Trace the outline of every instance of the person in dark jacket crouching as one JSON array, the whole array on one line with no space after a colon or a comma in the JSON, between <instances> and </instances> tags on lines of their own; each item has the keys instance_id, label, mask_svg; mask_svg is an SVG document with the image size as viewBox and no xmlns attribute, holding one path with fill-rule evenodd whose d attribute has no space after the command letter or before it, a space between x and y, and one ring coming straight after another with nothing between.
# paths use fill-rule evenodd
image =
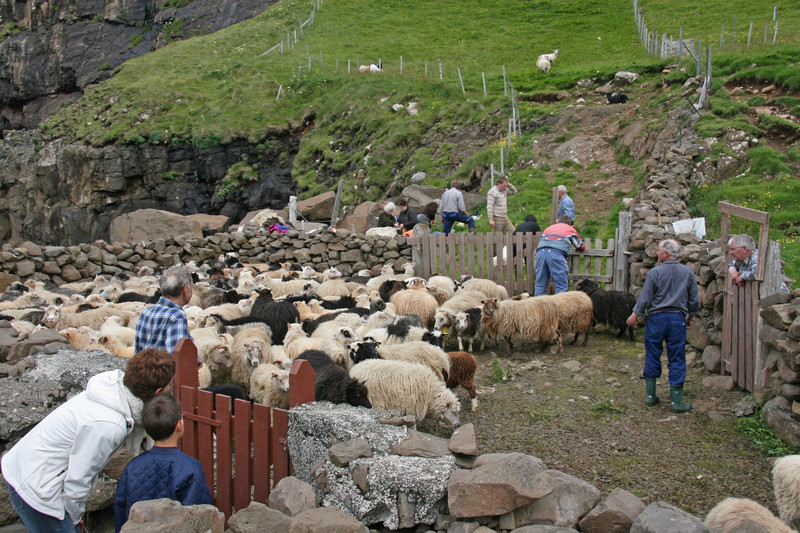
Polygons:
<instances>
[{"instance_id":1,"label":"person in dark jacket crouching","mask_svg":"<svg viewBox=\"0 0 800 533\"><path fill-rule=\"evenodd\" d=\"M127 520L132 505L139 501L166 498L179 501L184 505L211 504L212 499L200 462L179 450L177 444L183 434L184 426L180 402L170 394L160 394L145 404L142 410L143 425L148 434L155 442L153 448L132 460L123 471L118 484L114 505L115 528L118 533Z\"/></svg>"}]
</instances>

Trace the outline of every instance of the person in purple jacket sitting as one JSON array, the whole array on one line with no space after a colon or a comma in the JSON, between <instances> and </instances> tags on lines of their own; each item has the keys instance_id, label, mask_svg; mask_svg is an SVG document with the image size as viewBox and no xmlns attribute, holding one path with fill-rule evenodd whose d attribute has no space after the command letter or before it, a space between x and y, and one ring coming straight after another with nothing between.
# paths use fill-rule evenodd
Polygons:
<instances>
[{"instance_id":1,"label":"person in purple jacket sitting","mask_svg":"<svg viewBox=\"0 0 800 533\"><path fill-rule=\"evenodd\" d=\"M185 430L180 402L170 394L160 394L145 404L142 410L143 425L148 434L155 442L153 448L135 458L126 466L119 480L114 503L115 529L118 533L127 520L132 505L139 501L167 498L178 501L183 505L212 504L212 498L200 462L179 450L177 445Z\"/></svg>"}]
</instances>

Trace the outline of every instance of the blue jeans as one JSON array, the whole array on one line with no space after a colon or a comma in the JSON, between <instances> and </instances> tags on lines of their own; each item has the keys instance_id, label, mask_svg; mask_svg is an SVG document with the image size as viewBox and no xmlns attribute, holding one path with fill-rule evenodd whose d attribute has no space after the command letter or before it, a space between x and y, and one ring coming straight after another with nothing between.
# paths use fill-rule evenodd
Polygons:
<instances>
[{"instance_id":1,"label":"blue jeans","mask_svg":"<svg viewBox=\"0 0 800 533\"><path fill-rule=\"evenodd\" d=\"M563 254L558 250L547 248L542 248L537 250L534 264L536 280L535 281L535 296L545 295L550 276L552 277L555 287L555 293L559 293L566 292L568 288L568 266L567 261Z\"/></svg>"},{"instance_id":2,"label":"blue jeans","mask_svg":"<svg viewBox=\"0 0 800 533\"><path fill-rule=\"evenodd\" d=\"M36 510L32 507L20 497L10 484L9 487L10 500L13 506L29 533L80 533L80 525L72 525L72 520L67 512L63 520L44 514Z\"/></svg>"},{"instance_id":3,"label":"blue jeans","mask_svg":"<svg viewBox=\"0 0 800 533\"><path fill-rule=\"evenodd\" d=\"M670 385L679 385L684 383L686 371L685 349L686 341L686 318L682 312L667 312L648 316L644 338L646 354L643 376L647 378L657 378L661 376L662 370L661 357L664 342L666 342L666 347L668 363L668 377Z\"/></svg>"},{"instance_id":4,"label":"blue jeans","mask_svg":"<svg viewBox=\"0 0 800 533\"><path fill-rule=\"evenodd\" d=\"M449 213L443 213L442 220L443 218L443 230L445 235L449 234L454 223L457 222L461 222L468 225L469 228L474 229L475 227L475 220L470 216L461 212L455 213Z\"/></svg>"}]
</instances>

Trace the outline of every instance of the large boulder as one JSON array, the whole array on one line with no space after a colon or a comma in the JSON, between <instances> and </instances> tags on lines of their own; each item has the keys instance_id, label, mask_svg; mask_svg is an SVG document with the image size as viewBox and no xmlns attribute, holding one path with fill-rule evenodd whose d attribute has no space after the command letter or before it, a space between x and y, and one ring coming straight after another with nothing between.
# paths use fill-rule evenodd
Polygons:
<instances>
[{"instance_id":1,"label":"large boulder","mask_svg":"<svg viewBox=\"0 0 800 533\"><path fill-rule=\"evenodd\" d=\"M645 508L632 524L630 533L660 533L670 531L686 533L714 533L711 529L694 516L665 502L654 502Z\"/></svg>"},{"instance_id":2,"label":"large boulder","mask_svg":"<svg viewBox=\"0 0 800 533\"><path fill-rule=\"evenodd\" d=\"M381 204L374 202L365 202L360 204L354 209L352 213L347 214L339 223L337 227L353 231L355 233L359 233L364 234L369 228L374 227L377 223L377 219L381 212Z\"/></svg>"},{"instance_id":3,"label":"large boulder","mask_svg":"<svg viewBox=\"0 0 800 533\"><path fill-rule=\"evenodd\" d=\"M182 506L180 502L163 498L155 500L145 500L134 503L131 508L128 521L123 526L120 532L131 533L188 533L198 531L214 533L222 533L225 529L225 518L223 513L211 505L200 505Z\"/></svg>"},{"instance_id":4,"label":"large boulder","mask_svg":"<svg viewBox=\"0 0 800 533\"><path fill-rule=\"evenodd\" d=\"M336 194L332 191L328 191L302 201L298 202L297 207L298 213L307 220L312 221L330 221L335 202Z\"/></svg>"},{"instance_id":5,"label":"large boulder","mask_svg":"<svg viewBox=\"0 0 800 533\"><path fill-rule=\"evenodd\" d=\"M186 235L201 238L203 234L203 227L199 221L171 212L153 209L143 209L120 215L112 220L110 228L110 238L112 242L118 241L125 242L135 242Z\"/></svg>"}]
</instances>

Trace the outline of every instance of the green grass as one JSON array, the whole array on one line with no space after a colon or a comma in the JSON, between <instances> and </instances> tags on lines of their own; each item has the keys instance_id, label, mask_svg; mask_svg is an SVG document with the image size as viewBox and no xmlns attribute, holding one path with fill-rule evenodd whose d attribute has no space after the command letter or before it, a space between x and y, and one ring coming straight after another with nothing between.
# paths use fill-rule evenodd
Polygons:
<instances>
[{"instance_id":1,"label":"green grass","mask_svg":"<svg viewBox=\"0 0 800 533\"><path fill-rule=\"evenodd\" d=\"M787 455L796 454L800 453L800 448L787 443L781 440L771 429L763 419L761 407L759 406L754 414L748 417L743 417L737 420L736 426L738 431L747 437L753 447L766 456L771 457L781 457Z\"/></svg>"}]
</instances>

